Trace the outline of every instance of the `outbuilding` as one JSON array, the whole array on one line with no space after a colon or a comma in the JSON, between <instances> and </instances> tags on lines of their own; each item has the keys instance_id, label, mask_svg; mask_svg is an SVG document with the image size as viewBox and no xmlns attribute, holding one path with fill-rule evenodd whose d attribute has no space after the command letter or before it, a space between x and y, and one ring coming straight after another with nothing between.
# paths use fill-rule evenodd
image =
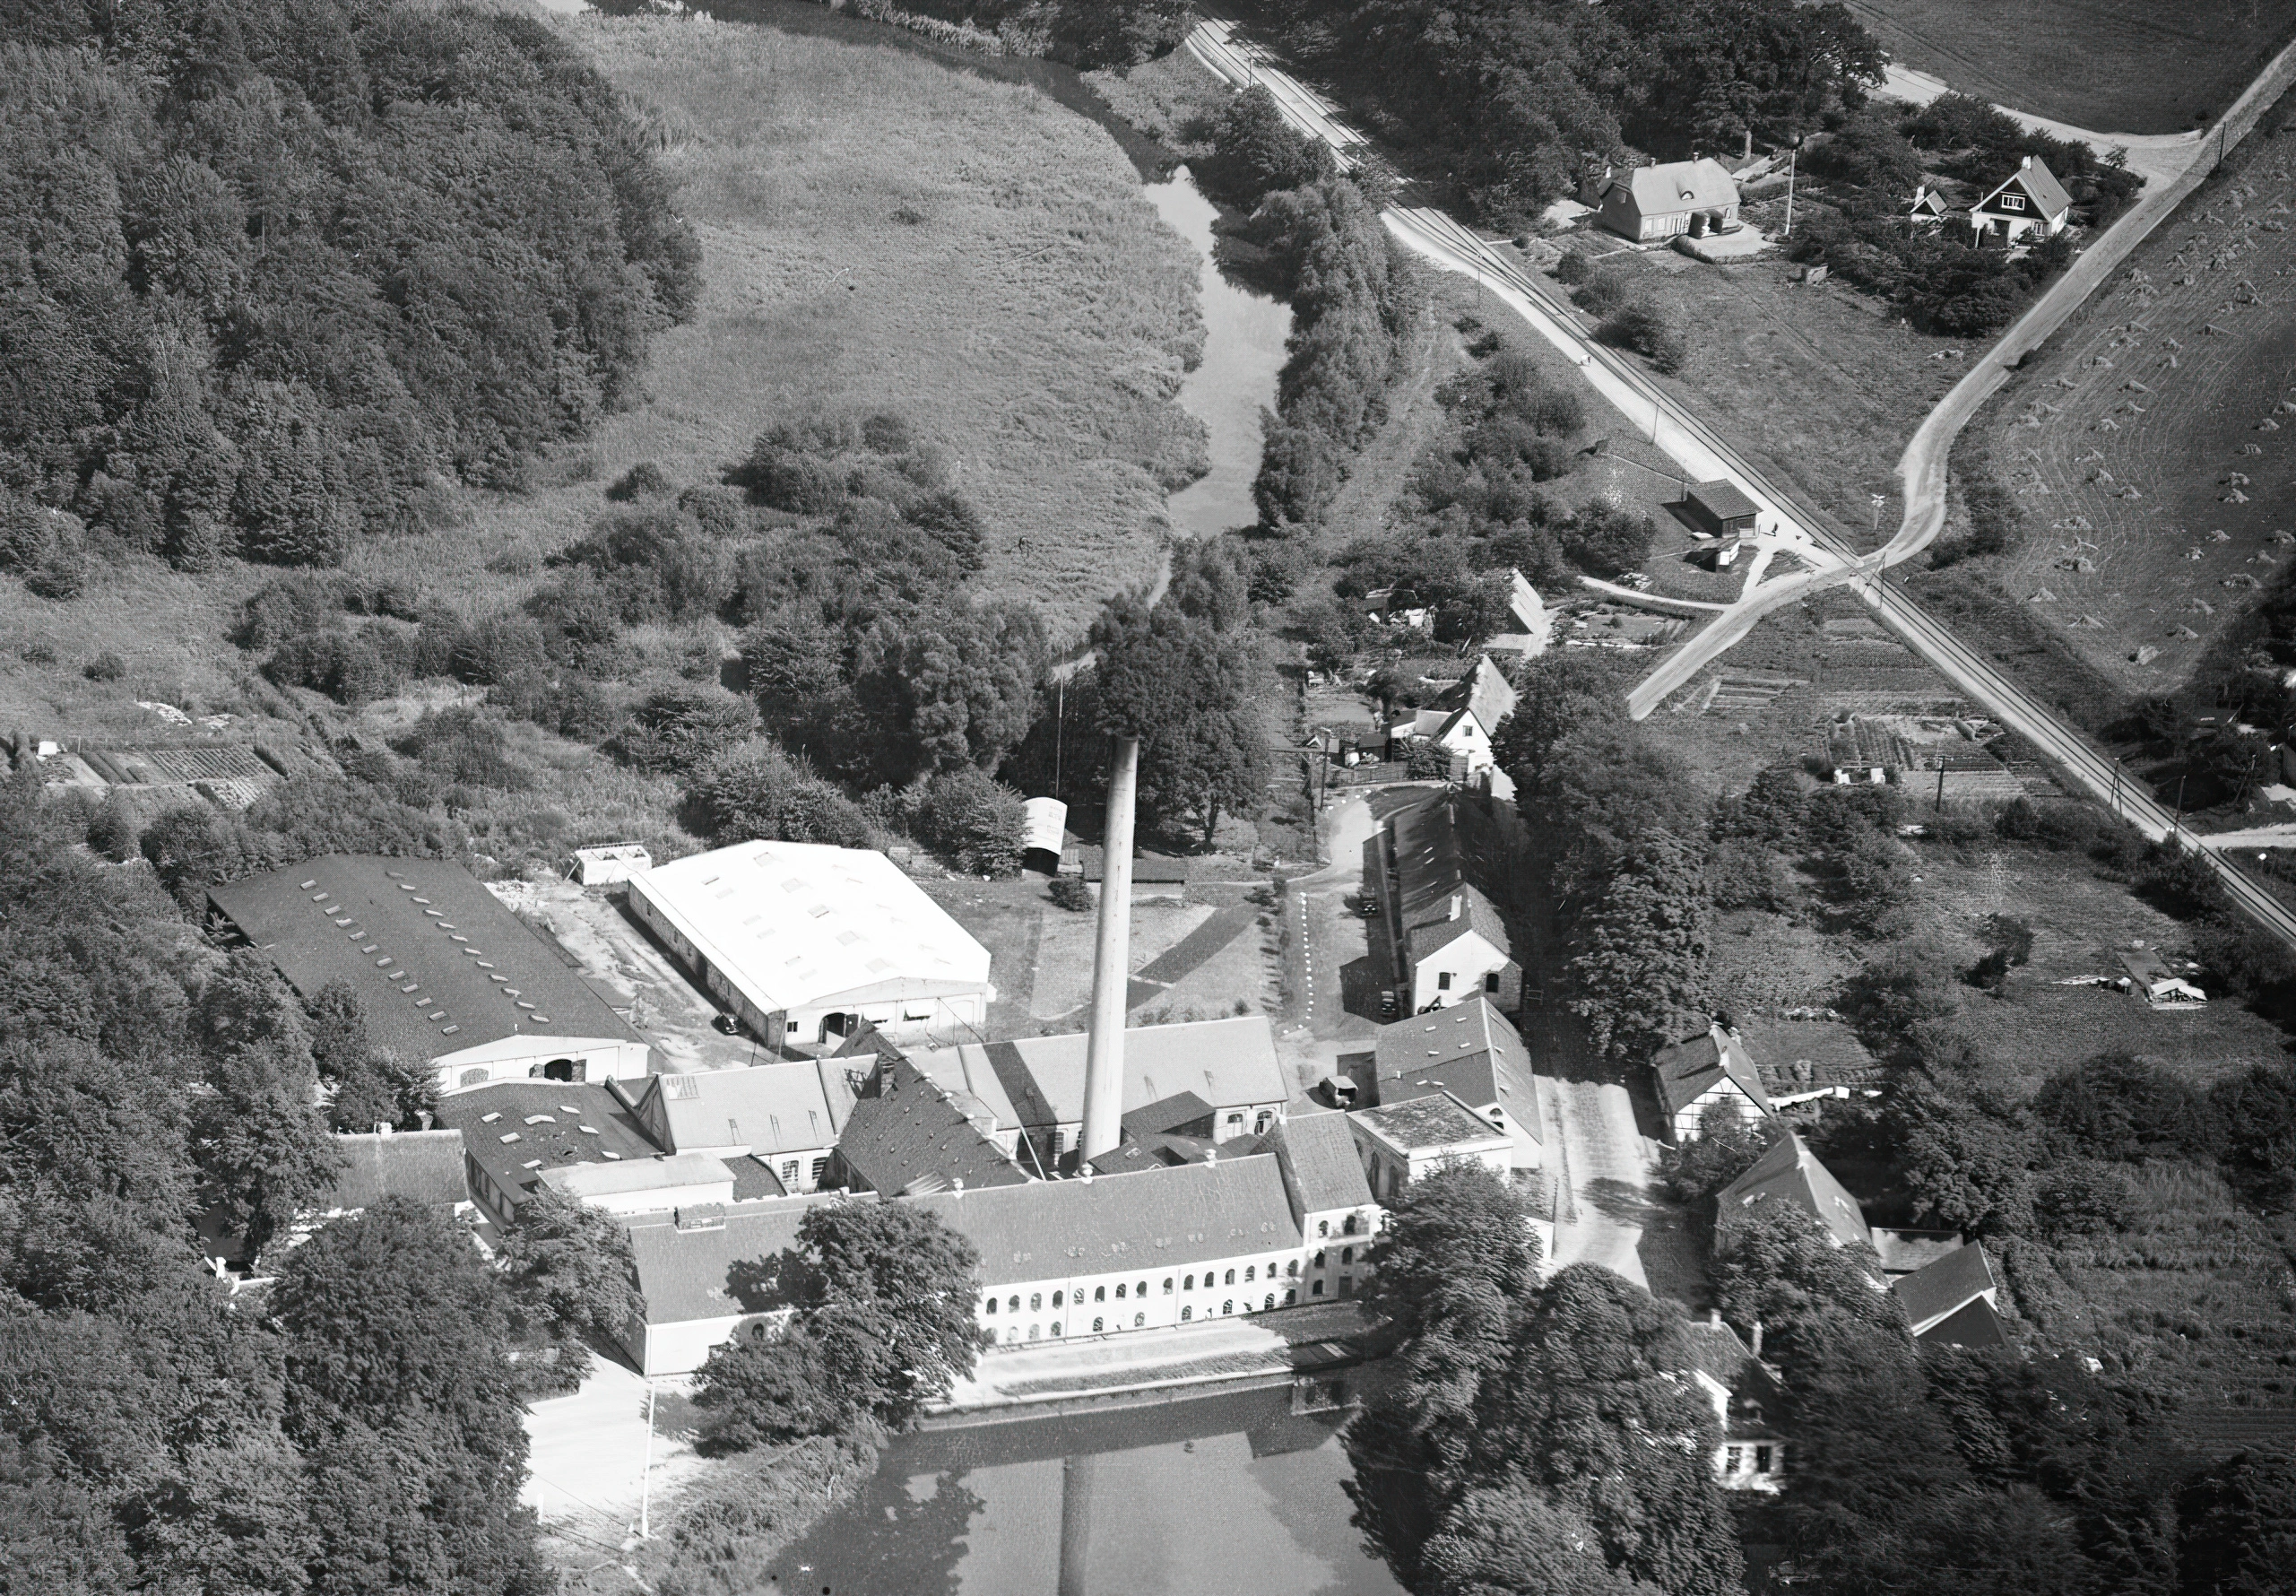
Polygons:
<instances>
[{"instance_id":1,"label":"outbuilding","mask_svg":"<svg viewBox=\"0 0 2296 1596\"><path fill-rule=\"evenodd\" d=\"M1680 506L1699 533L1716 538L1746 536L1754 533L1760 507L1737 484L1725 479L1690 485Z\"/></svg>"}]
</instances>

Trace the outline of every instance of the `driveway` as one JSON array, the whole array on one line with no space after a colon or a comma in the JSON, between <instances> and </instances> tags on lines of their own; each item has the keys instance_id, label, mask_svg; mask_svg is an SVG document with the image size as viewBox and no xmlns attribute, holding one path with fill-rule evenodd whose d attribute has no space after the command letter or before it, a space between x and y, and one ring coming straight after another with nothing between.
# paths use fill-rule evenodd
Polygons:
<instances>
[{"instance_id":1,"label":"driveway","mask_svg":"<svg viewBox=\"0 0 2296 1596\"><path fill-rule=\"evenodd\" d=\"M700 1462L689 1443L656 1424L648 1467L646 1382L628 1366L596 1357L592 1371L574 1395L533 1403L524 1417L530 1448L527 1480L519 1498L548 1524L561 1525L616 1543L638 1523L643 1484L650 1473L652 1499L658 1505L670 1485L692 1471ZM657 1381L657 1395L670 1395L674 1382Z\"/></svg>"}]
</instances>

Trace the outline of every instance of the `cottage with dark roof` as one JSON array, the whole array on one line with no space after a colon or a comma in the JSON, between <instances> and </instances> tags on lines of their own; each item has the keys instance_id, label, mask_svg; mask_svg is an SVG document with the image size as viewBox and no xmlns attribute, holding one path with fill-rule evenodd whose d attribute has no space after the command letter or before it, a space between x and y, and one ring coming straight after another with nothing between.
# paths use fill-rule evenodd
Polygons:
<instances>
[{"instance_id":1,"label":"cottage with dark roof","mask_svg":"<svg viewBox=\"0 0 2296 1596\"><path fill-rule=\"evenodd\" d=\"M1787 1441L1778 1424L1785 1406L1784 1388L1733 1329L1711 1312L1707 1318L1685 1327L1684 1337L1691 1376L1713 1405L1721 1434L1712 1459L1718 1480L1723 1489L1773 1495L1785 1488Z\"/></svg>"},{"instance_id":2,"label":"cottage with dark roof","mask_svg":"<svg viewBox=\"0 0 2296 1596\"><path fill-rule=\"evenodd\" d=\"M1680 507L1702 534L1713 538L1738 537L1756 532L1760 507L1737 484L1726 479L1693 484L1687 488Z\"/></svg>"},{"instance_id":3,"label":"cottage with dark roof","mask_svg":"<svg viewBox=\"0 0 2296 1596\"><path fill-rule=\"evenodd\" d=\"M1509 851L1478 798L1447 792L1397 813L1390 822L1387 838L1392 862L1386 897L1399 933L1399 975L1408 985L1410 1013L1446 1008L1478 993L1504 1011L1515 1009L1521 1002L1521 974L1503 915L1488 889L1506 868Z\"/></svg>"},{"instance_id":4,"label":"cottage with dark roof","mask_svg":"<svg viewBox=\"0 0 2296 1596\"><path fill-rule=\"evenodd\" d=\"M1717 1194L1716 1230L1724 1231L1763 1203L1777 1201L1793 1204L1819 1220L1837 1245L1869 1250L1873 1245L1860 1207L1797 1134L1789 1132L1768 1149L1747 1171Z\"/></svg>"},{"instance_id":5,"label":"cottage with dark roof","mask_svg":"<svg viewBox=\"0 0 2296 1596\"><path fill-rule=\"evenodd\" d=\"M294 990L308 1001L330 982L346 984L357 993L372 1039L404 1057L429 1063L443 1095L503 1080L599 1080L645 1076L651 1050L602 998L459 863L438 860L338 854L209 889L210 917L266 955Z\"/></svg>"},{"instance_id":6,"label":"cottage with dark roof","mask_svg":"<svg viewBox=\"0 0 2296 1596\"><path fill-rule=\"evenodd\" d=\"M663 1181L658 1161L664 1156L615 1096L600 1085L508 1081L455 1094L441 1100L437 1115L442 1126L462 1132L469 1185L488 1217L506 1226L544 1183L545 1174L578 1166L626 1164L645 1168L643 1178L610 1194L620 1200L603 1205L617 1212L635 1212L636 1193ZM684 1185L710 1172L697 1165L680 1165L670 1172ZM720 1163L713 1187L724 1183L729 1197L731 1177ZM674 1198L659 1203L664 1209L674 1206Z\"/></svg>"},{"instance_id":7,"label":"cottage with dark roof","mask_svg":"<svg viewBox=\"0 0 2296 1596\"><path fill-rule=\"evenodd\" d=\"M1661 1048L1651 1059L1656 1089L1673 1141L1679 1144L1701 1136L1703 1117L1710 1108L1719 1107L1751 1123L1776 1112L1761 1078L1761 1068L1739 1032L1712 1021L1706 1034Z\"/></svg>"},{"instance_id":8,"label":"cottage with dark roof","mask_svg":"<svg viewBox=\"0 0 2296 1596\"><path fill-rule=\"evenodd\" d=\"M342 1163L331 1181L299 1205L290 1224L272 1242L265 1263L285 1250L299 1245L328 1222L355 1216L389 1197L412 1201L444 1218L457 1217L472 1210L463 1136L455 1129L400 1132L386 1127L371 1132L339 1133L331 1138ZM235 1262L248 1261L245 1235L232 1231L219 1203L196 1215L195 1224L206 1252Z\"/></svg>"},{"instance_id":9,"label":"cottage with dark roof","mask_svg":"<svg viewBox=\"0 0 2296 1596\"><path fill-rule=\"evenodd\" d=\"M1948 1250L1921 1269L1896 1278L1889 1287L1905 1310L1910 1330L1917 1340L1930 1343L1984 1349L2006 1349L2011 1344L1997 1314L1999 1283L1981 1243Z\"/></svg>"},{"instance_id":10,"label":"cottage with dark roof","mask_svg":"<svg viewBox=\"0 0 2296 1596\"><path fill-rule=\"evenodd\" d=\"M892 1195L911 1195L947 1190L1023 1184L1031 1178L992 1137L994 1114L975 1097L949 1090L902 1056L880 1061L853 1106L836 1145L828 1178L831 1184Z\"/></svg>"},{"instance_id":11,"label":"cottage with dark roof","mask_svg":"<svg viewBox=\"0 0 2296 1596\"><path fill-rule=\"evenodd\" d=\"M1128 1174L948 1191L914 1199L973 1242L980 1253L977 1322L998 1344L1015 1344L1158 1329L1294 1305L1303 1299L1303 1242L1276 1156L1227 1157Z\"/></svg>"},{"instance_id":12,"label":"cottage with dark roof","mask_svg":"<svg viewBox=\"0 0 2296 1596\"><path fill-rule=\"evenodd\" d=\"M1356 1112L1347 1116L1373 1196L1382 1203L1391 1202L1406 1185L1439 1167L1455 1162L1479 1163L1504 1179L1511 1174L1512 1143L1507 1134L1446 1090Z\"/></svg>"},{"instance_id":13,"label":"cottage with dark roof","mask_svg":"<svg viewBox=\"0 0 2296 1596\"><path fill-rule=\"evenodd\" d=\"M1446 1090L1509 1135L1512 1168L1536 1169L1543 1164L1543 1119L1532 1062L1517 1029L1487 1001L1478 994L1463 1003L1398 1020L1380 1028L1374 1052L1378 1101L1385 1105Z\"/></svg>"}]
</instances>

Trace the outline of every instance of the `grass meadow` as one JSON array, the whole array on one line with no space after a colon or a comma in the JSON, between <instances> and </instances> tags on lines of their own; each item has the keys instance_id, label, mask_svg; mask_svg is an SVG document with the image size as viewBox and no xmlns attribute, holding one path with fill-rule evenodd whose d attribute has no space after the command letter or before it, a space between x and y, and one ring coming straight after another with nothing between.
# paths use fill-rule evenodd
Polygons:
<instances>
[{"instance_id":1,"label":"grass meadow","mask_svg":"<svg viewBox=\"0 0 2296 1596\"><path fill-rule=\"evenodd\" d=\"M2296 6L2288 0L2196 0L2172 7L2136 0L1850 0L1850 8L1902 64L1943 78L1954 90L2099 133L2153 134L2180 131L2227 107L2296 26Z\"/></svg>"}]
</instances>

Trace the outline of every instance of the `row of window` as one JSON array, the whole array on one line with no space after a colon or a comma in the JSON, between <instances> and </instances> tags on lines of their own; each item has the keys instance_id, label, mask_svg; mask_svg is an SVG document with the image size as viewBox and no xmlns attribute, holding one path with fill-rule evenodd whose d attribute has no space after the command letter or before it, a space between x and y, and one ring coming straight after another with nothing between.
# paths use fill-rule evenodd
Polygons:
<instances>
[{"instance_id":1,"label":"row of window","mask_svg":"<svg viewBox=\"0 0 2296 1596\"><path fill-rule=\"evenodd\" d=\"M1232 1268L1226 1271L1224 1279L1215 1279L1215 1271L1206 1271L1202 1278L1202 1288L1210 1289L1220 1284L1237 1285L1238 1270ZM1245 1265L1241 1271L1243 1283L1251 1284L1260 1277L1258 1265ZM1000 1311L999 1298L992 1294L984 1299L983 1314L993 1315ZM1297 1279L1302 1266L1295 1258L1286 1262L1283 1272L1287 1277ZM1044 1305L1043 1292L1029 1295L1028 1312L1042 1311ZM1058 1288L1051 1293L1051 1305L1055 1310L1063 1306L1069 1294ZM1016 1293L1005 1300L1004 1312L1022 1312L1020 1297ZM1192 1272L1184 1277L1178 1289L1188 1291L1198 1289L1198 1279ZM1144 1298L1148 1293L1148 1281L1141 1279L1131 1288L1134 1296ZM1096 1303L1108 1301L1109 1287L1094 1288L1093 1299ZM1353 1246L1341 1249L1341 1262L1351 1265L1356 1259ZM1165 1277L1162 1283L1163 1294L1169 1295L1175 1291L1174 1277ZM1271 1259L1265 1271L1270 1281L1278 1278L1278 1262ZM1318 1251L1310 1267L1325 1267L1327 1253ZM1125 1299L1127 1286L1119 1282L1113 1288L1116 1300ZM1078 1303L1084 1299L1080 1288L1073 1297Z\"/></svg>"},{"instance_id":2,"label":"row of window","mask_svg":"<svg viewBox=\"0 0 2296 1596\"><path fill-rule=\"evenodd\" d=\"M1483 978L1483 990L1487 993L1497 993L1500 989L1500 977L1498 972L1487 972ZM1452 988L1453 974L1449 971L1438 972L1437 989L1447 991Z\"/></svg>"},{"instance_id":3,"label":"row of window","mask_svg":"<svg viewBox=\"0 0 2296 1596\"><path fill-rule=\"evenodd\" d=\"M801 1164L798 1159L786 1159L780 1166L779 1176L785 1188L794 1189L797 1184ZM812 1160L810 1180L813 1186L818 1187L825 1176L830 1161L828 1157L823 1156Z\"/></svg>"},{"instance_id":4,"label":"row of window","mask_svg":"<svg viewBox=\"0 0 2296 1596\"><path fill-rule=\"evenodd\" d=\"M1045 1326L1033 1323L1027 1326L1026 1340L1032 1342L1044 1339ZM1092 1320L1091 1332L1097 1335L1111 1332L1106 1316L1096 1316ZM1005 1330L1004 1340L1009 1344L1022 1340L1022 1327L1016 1323ZM1299 1295L1296 1287L1285 1289L1281 1305L1287 1307L1297 1305ZM1217 1316L1232 1315L1238 1310L1235 1298L1223 1299ZM1275 1293L1265 1294L1258 1311L1272 1311L1278 1305ZM1341 1276L1338 1294L1343 1297L1352 1296L1352 1277ZM1184 1305L1180 1311L1180 1323L1191 1323L1195 1311L1193 1305ZM1063 1322L1055 1320L1049 1324L1049 1335L1056 1340L1063 1335ZM1130 1328L1145 1328L1148 1317L1146 1313L1136 1313ZM1313 1282L1311 1296L1323 1297L1325 1282L1319 1280ZM1242 1310L1247 1314L1256 1311L1248 1298L1243 1300ZM1206 1317L1216 1317L1207 1305ZM1119 1331L1124 1328L1120 1323L1114 1328Z\"/></svg>"},{"instance_id":5,"label":"row of window","mask_svg":"<svg viewBox=\"0 0 2296 1596\"><path fill-rule=\"evenodd\" d=\"M1359 1215L1350 1214L1342 1221L1341 1235L1350 1236L1358 1234L1360 1229L1368 1229L1368 1221ZM1330 1220L1321 1220L1318 1222L1317 1232L1319 1238L1328 1238L1331 1234L1331 1226Z\"/></svg>"}]
</instances>

